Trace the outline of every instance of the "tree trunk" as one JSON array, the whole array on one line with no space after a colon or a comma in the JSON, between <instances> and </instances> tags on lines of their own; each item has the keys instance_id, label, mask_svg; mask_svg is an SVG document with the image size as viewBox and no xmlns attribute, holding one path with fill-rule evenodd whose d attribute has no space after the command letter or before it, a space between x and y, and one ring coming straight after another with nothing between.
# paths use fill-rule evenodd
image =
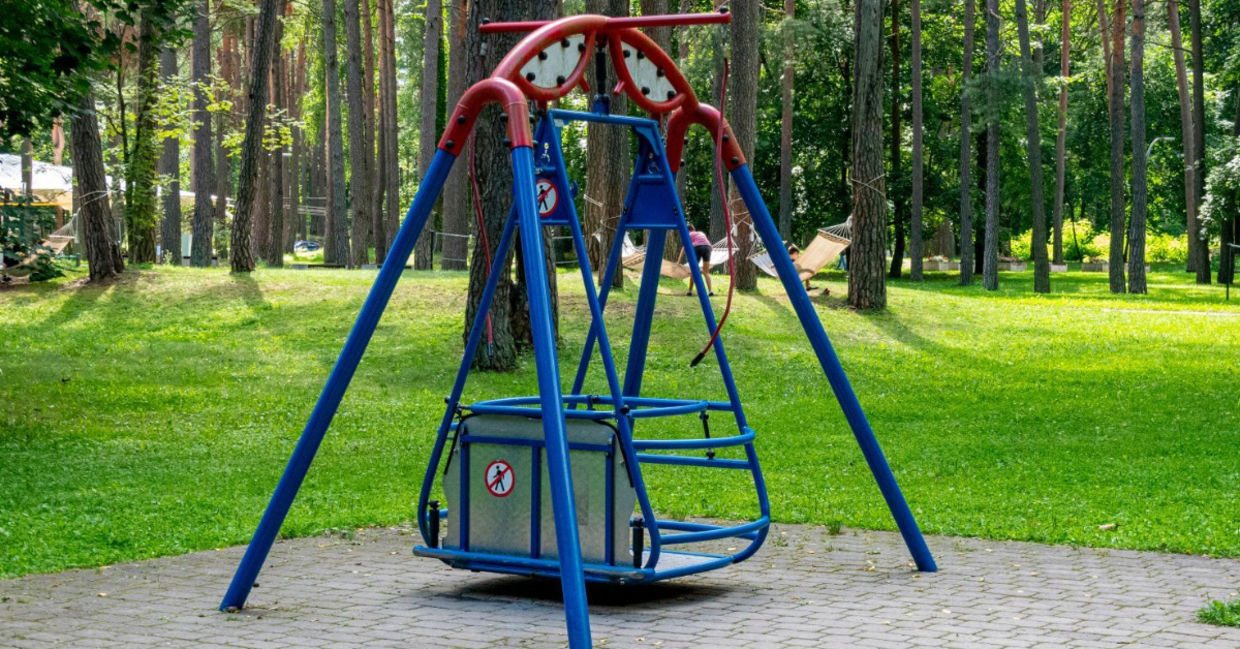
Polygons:
<instances>
[{"instance_id":1,"label":"tree trunk","mask_svg":"<svg viewBox=\"0 0 1240 649\"><path fill-rule=\"evenodd\" d=\"M1123 108L1124 104L1124 45L1126 0L1115 0L1115 13L1108 19L1111 31L1110 58L1108 63L1110 92L1108 105L1110 134L1110 231L1109 271L1110 289L1114 294L1125 292L1124 259L1125 214L1124 167L1125 141Z\"/></svg>"},{"instance_id":2,"label":"tree trunk","mask_svg":"<svg viewBox=\"0 0 1240 649\"><path fill-rule=\"evenodd\" d=\"M326 179L327 198L325 223L326 227L326 244L324 248L324 262L330 265L347 265L351 260L347 225L342 120L342 98L339 86L339 67L336 37L336 0L323 0L322 21L325 79Z\"/></svg>"},{"instance_id":3,"label":"tree trunk","mask_svg":"<svg viewBox=\"0 0 1240 649\"><path fill-rule=\"evenodd\" d=\"M855 13L854 76L852 125L852 189L853 225L849 259L849 306L858 309L884 309L886 305L885 272L885 236L887 224L882 138L882 0L856 0Z\"/></svg>"},{"instance_id":4,"label":"tree trunk","mask_svg":"<svg viewBox=\"0 0 1240 649\"><path fill-rule=\"evenodd\" d=\"M1191 92L1189 88L1182 39L1178 0L1168 0L1168 25L1171 37L1171 47L1175 64L1181 126L1184 167L1184 198L1188 244L1186 272L1196 272L1201 254L1200 227L1195 196L1196 186L1194 175L1194 153L1195 139Z\"/></svg>"},{"instance_id":5,"label":"tree trunk","mask_svg":"<svg viewBox=\"0 0 1240 649\"><path fill-rule=\"evenodd\" d=\"M1047 232L1045 216L1044 185L1036 87L1042 70L1036 68L1031 49L1026 0L1016 0L1016 14L1023 69L1023 93L1025 105L1027 155L1029 167L1032 226L1032 241L1034 265L1034 292L1045 293L1050 291L1050 271L1047 253Z\"/></svg>"},{"instance_id":6,"label":"tree trunk","mask_svg":"<svg viewBox=\"0 0 1240 649\"><path fill-rule=\"evenodd\" d=\"M1066 181L1066 126L1068 99L1068 81L1070 73L1070 22L1072 5L1071 0L1061 0L1061 24L1060 81L1055 158L1056 166L1055 191L1053 209L1053 260L1055 264L1064 264L1063 243L1063 224Z\"/></svg>"},{"instance_id":7,"label":"tree trunk","mask_svg":"<svg viewBox=\"0 0 1240 649\"><path fill-rule=\"evenodd\" d=\"M266 246L262 253L265 263L270 267L282 267L285 214L284 186L285 167L284 154L285 148L282 144L279 148L269 153L270 203L265 241ZM284 92L286 67L281 45L282 33L282 21L277 21L273 43L270 85L272 101L277 111L288 111L288 103Z\"/></svg>"},{"instance_id":8,"label":"tree trunk","mask_svg":"<svg viewBox=\"0 0 1240 649\"><path fill-rule=\"evenodd\" d=\"M386 170L384 177L385 187L384 192L387 209L383 212L383 224L386 242L390 246L400 227L399 215L401 211L398 124L397 94L399 90L396 74L395 7L395 0L381 0L383 19L383 33L384 51L380 69L387 91L383 94L380 109L384 116L384 129L382 135L386 140L383 164Z\"/></svg>"},{"instance_id":9,"label":"tree trunk","mask_svg":"<svg viewBox=\"0 0 1240 649\"><path fill-rule=\"evenodd\" d=\"M795 30L793 22L795 18L795 0L785 0L784 4L785 18L783 38L784 42L784 62L781 83L781 96L782 100L781 119L779 210L778 224L781 237L785 240L791 240L791 221L793 210L792 142L794 106L793 101L795 62Z\"/></svg>"},{"instance_id":10,"label":"tree trunk","mask_svg":"<svg viewBox=\"0 0 1240 649\"><path fill-rule=\"evenodd\" d=\"M358 267L369 262L367 234L372 223L370 212L372 184L371 179L371 163L373 146L367 141L365 124L367 117L362 66L362 43L360 19L360 7L363 0L345 0L346 52L346 68L350 175L349 202L351 217L351 252L350 267Z\"/></svg>"},{"instance_id":11,"label":"tree trunk","mask_svg":"<svg viewBox=\"0 0 1240 649\"><path fill-rule=\"evenodd\" d=\"M80 97L71 118L71 156L80 209L80 238L84 245L91 281L99 281L115 277L125 269L110 209L100 138L93 93L87 92Z\"/></svg>"},{"instance_id":12,"label":"tree trunk","mask_svg":"<svg viewBox=\"0 0 1240 649\"><path fill-rule=\"evenodd\" d=\"M467 176L466 163L454 166L448 176L443 189L441 206L442 218L441 269L446 270L463 270L467 268L468 236L471 228L472 200ZM471 58L477 57L478 53L465 50L465 43L469 33L468 26L472 0L449 0L449 49L447 111L449 115L468 86L467 73Z\"/></svg>"},{"instance_id":13,"label":"tree trunk","mask_svg":"<svg viewBox=\"0 0 1240 649\"><path fill-rule=\"evenodd\" d=\"M986 0L985 6L987 30L986 40L987 48L987 108L985 198L986 215L983 260L983 285L986 290L998 290L998 278L999 182L999 152L1000 134L998 85L1001 72L1000 57L998 0Z\"/></svg>"},{"instance_id":14,"label":"tree trunk","mask_svg":"<svg viewBox=\"0 0 1240 649\"><path fill-rule=\"evenodd\" d=\"M138 48L137 95L134 111L134 125L133 148L126 173L126 194L125 217L130 263L152 263L156 261L155 251L156 223L155 186L157 162L155 105L159 86L158 53L161 36L150 13L155 10L147 9L141 18Z\"/></svg>"},{"instance_id":15,"label":"tree trunk","mask_svg":"<svg viewBox=\"0 0 1240 649\"><path fill-rule=\"evenodd\" d=\"M384 161L386 142L376 127L376 112L377 104L375 77L374 27L371 0L362 0L360 5L362 22L361 29L364 61L363 68L363 102L364 110L363 123L366 148L365 153L369 170L369 184L365 189L366 193L358 195L369 201L368 214L371 220L368 225L375 250L375 264L381 264L386 256L388 241L383 218L383 197L386 186L386 172ZM376 5L381 4L383 0L376 0ZM380 33L379 38L383 39L384 35ZM384 18L380 17L381 25Z\"/></svg>"},{"instance_id":16,"label":"tree trunk","mask_svg":"<svg viewBox=\"0 0 1240 649\"><path fill-rule=\"evenodd\" d=\"M710 196L710 210L709 237L713 242L725 237L725 230L723 214L724 197L728 196L729 188L729 174L723 174L723 185L721 189L711 164L710 180L711 187ZM713 76L710 97L705 99L704 102L714 106L719 100L723 77L726 48L721 31L714 31L710 37L711 43ZM709 145L713 148L713 142Z\"/></svg>"},{"instance_id":17,"label":"tree trunk","mask_svg":"<svg viewBox=\"0 0 1240 649\"><path fill-rule=\"evenodd\" d=\"M1145 238L1147 214L1147 190L1146 123L1143 68L1145 39L1145 0L1132 0L1131 42L1130 119L1132 158L1131 188L1132 202L1128 238L1128 292L1143 294L1147 292L1145 269Z\"/></svg>"},{"instance_id":18,"label":"tree trunk","mask_svg":"<svg viewBox=\"0 0 1240 649\"><path fill-rule=\"evenodd\" d=\"M1231 284L1234 279L1234 262L1235 250L1229 245L1235 243L1240 235L1240 217L1233 213L1220 223L1220 262L1217 280L1219 284ZM1233 88L1232 95L1235 106L1235 111L1233 119L1232 136L1240 139L1240 88ZM1233 189L1233 205L1240 204L1240 189ZM1205 265L1208 271L1208 262Z\"/></svg>"},{"instance_id":19,"label":"tree trunk","mask_svg":"<svg viewBox=\"0 0 1240 649\"><path fill-rule=\"evenodd\" d=\"M609 125L589 125L587 131L585 213L584 223L588 257L601 282L615 236L630 175L632 161L629 154L629 135L625 129ZM623 95L609 95L616 81L612 76L612 66L607 66L607 80L597 79L592 64L586 71L592 91L607 96L612 114L627 114L627 98ZM626 16L629 12L629 0L586 0L586 12L615 16ZM623 270L619 269L613 277L613 287L618 289L623 287Z\"/></svg>"},{"instance_id":20,"label":"tree trunk","mask_svg":"<svg viewBox=\"0 0 1240 649\"><path fill-rule=\"evenodd\" d=\"M1204 67L1200 0L1189 0L1191 42L1193 62L1193 134L1194 142L1192 152L1193 181L1195 185L1193 196L1195 215L1200 215L1201 203L1204 198L1206 166L1205 157L1205 126ZM1200 284L1209 284L1211 280L1209 237L1202 230L1198 222L1196 281Z\"/></svg>"},{"instance_id":21,"label":"tree trunk","mask_svg":"<svg viewBox=\"0 0 1240 649\"><path fill-rule=\"evenodd\" d=\"M212 158L213 136L206 87L210 82L211 71L210 50L211 38L209 9L211 0L201 0L197 4L192 48L191 79L193 86L193 100L194 138L193 153L194 163L193 190L195 194L190 259L191 266L204 267L210 266L214 225L211 195L216 188L215 170Z\"/></svg>"},{"instance_id":22,"label":"tree trunk","mask_svg":"<svg viewBox=\"0 0 1240 649\"><path fill-rule=\"evenodd\" d=\"M966 286L973 284L974 270L972 175L973 164L971 148L972 138L972 113L969 90L972 77L975 23L975 0L965 0L964 17L964 35L962 77L960 99L960 146L959 167L960 189L960 273L960 284Z\"/></svg>"},{"instance_id":23,"label":"tree trunk","mask_svg":"<svg viewBox=\"0 0 1240 649\"><path fill-rule=\"evenodd\" d=\"M733 5L733 20L731 30L732 76L730 83L730 109L726 115L737 141L752 169L755 160L757 129L757 100L760 71L760 43L763 7L761 2L744 2ZM733 186L730 196L735 234L736 258L742 262L735 264L735 287L741 290L754 290L757 286L757 267L751 263L744 263L753 252L752 217Z\"/></svg>"},{"instance_id":24,"label":"tree trunk","mask_svg":"<svg viewBox=\"0 0 1240 649\"><path fill-rule=\"evenodd\" d=\"M163 194L163 208L164 214L160 236L163 253L172 265L181 265L180 154L178 136L164 138L158 173L167 179ZM160 62L162 82L165 87L178 76L176 51L168 47L163 47Z\"/></svg>"},{"instance_id":25,"label":"tree trunk","mask_svg":"<svg viewBox=\"0 0 1240 649\"><path fill-rule=\"evenodd\" d=\"M425 18L426 24L424 36L424 54L420 94L422 108L419 139L419 154L418 175L423 175L429 167L436 150L436 144L438 136L437 129L438 68L440 59L440 41L443 28L442 21L442 6L439 0L427 0ZM416 245L414 267L419 270L431 270L433 260L433 225L435 220L432 215L427 221Z\"/></svg>"},{"instance_id":26,"label":"tree trunk","mask_svg":"<svg viewBox=\"0 0 1240 649\"><path fill-rule=\"evenodd\" d=\"M241 152L236 209L231 229L231 269L233 273L252 272L255 266L252 247L253 227L251 211L255 201L258 162L261 155L267 97L268 77L273 49L278 7L277 0L262 0L259 13L253 50L248 93L248 115Z\"/></svg>"},{"instance_id":27,"label":"tree trunk","mask_svg":"<svg viewBox=\"0 0 1240 649\"><path fill-rule=\"evenodd\" d=\"M901 131L900 89L899 0L891 0L891 30L889 42L892 60L891 97L890 169L889 174L892 178L899 178L902 174L901 156L902 152ZM889 273L889 277L894 279L901 277L905 250L905 237L903 217L906 208L901 189L898 185L889 185L888 197L892 200L894 211L892 217L894 229L894 243Z\"/></svg>"},{"instance_id":28,"label":"tree trunk","mask_svg":"<svg viewBox=\"0 0 1240 649\"><path fill-rule=\"evenodd\" d=\"M922 229L924 156L923 131L921 19L920 0L911 0L911 80L913 131L912 154L912 209L910 219L910 257L911 267L910 276L913 281L923 280L923 250Z\"/></svg>"}]
</instances>

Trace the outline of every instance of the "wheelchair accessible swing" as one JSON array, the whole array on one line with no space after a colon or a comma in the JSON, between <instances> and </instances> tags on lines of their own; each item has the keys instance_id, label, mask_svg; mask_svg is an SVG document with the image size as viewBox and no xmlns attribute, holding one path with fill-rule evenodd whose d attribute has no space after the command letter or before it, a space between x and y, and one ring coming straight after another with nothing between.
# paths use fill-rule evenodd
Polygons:
<instances>
[{"instance_id":1,"label":"wheelchair accessible swing","mask_svg":"<svg viewBox=\"0 0 1240 649\"><path fill-rule=\"evenodd\" d=\"M754 444L719 331L712 305L692 245L684 248L710 341L693 365L713 349L727 401L643 396L642 382L662 259L649 254L643 266L625 372L619 375L603 316L627 232L645 229L649 250L662 250L669 230L691 241L675 183L687 129L694 124L707 128L716 146L716 175L726 168L747 210L918 569L933 572L937 568L758 190L741 151L720 111L700 101L669 56L637 28L731 22L727 10L716 13L612 18L587 14L546 22L486 23L483 33L528 32L487 78L470 87L460 99L406 216L220 606L223 611L242 608L455 160L464 152L478 114L487 104L499 102L513 169L513 203L491 261L490 270L422 482L416 518L423 543L412 551L462 569L557 578L561 582L570 648L591 647L585 581L642 584L718 569L753 556L769 533L770 507ZM561 128L570 121L629 128L638 143L635 165L599 290L595 286L561 148ZM539 394L461 404L462 393L507 256L518 232L525 275ZM642 474L646 465L719 469L752 482L760 514L753 521L728 525L658 519ZM571 390L562 392L543 243L543 226L567 226L576 249L591 322ZM604 80L609 59L619 83L613 92L624 92L649 118L609 114L607 89L599 88L590 111L551 109L548 104L585 85L583 73L592 61ZM643 438L635 435L640 423L693 415L703 420L702 438ZM608 388L606 394L582 393L596 345ZM707 421L715 413L728 413L736 422L733 433L711 437ZM439 475L447 508L429 498ZM529 102L537 105L537 125L531 130ZM701 549L731 543L725 554ZM739 457L717 457L715 450L727 448ZM659 132L666 117L666 140Z\"/></svg>"}]
</instances>

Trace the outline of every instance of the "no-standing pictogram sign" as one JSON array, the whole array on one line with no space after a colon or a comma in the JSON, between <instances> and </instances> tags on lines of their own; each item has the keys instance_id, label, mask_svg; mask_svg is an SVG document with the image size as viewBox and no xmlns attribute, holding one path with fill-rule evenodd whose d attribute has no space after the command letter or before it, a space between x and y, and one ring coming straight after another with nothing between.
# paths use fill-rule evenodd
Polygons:
<instances>
[{"instance_id":1,"label":"no-standing pictogram sign","mask_svg":"<svg viewBox=\"0 0 1240 649\"><path fill-rule=\"evenodd\" d=\"M553 183L549 179L543 178L538 178L536 185L536 195L538 210L541 217L547 217L554 213L558 205L559 198L558 191Z\"/></svg>"},{"instance_id":2,"label":"no-standing pictogram sign","mask_svg":"<svg viewBox=\"0 0 1240 649\"><path fill-rule=\"evenodd\" d=\"M502 460L495 460L488 465L484 474L485 486L492 495L498 497L505 497L511 492L515 484L515 475L510 465Z\"/></svg>"}]
</instances>

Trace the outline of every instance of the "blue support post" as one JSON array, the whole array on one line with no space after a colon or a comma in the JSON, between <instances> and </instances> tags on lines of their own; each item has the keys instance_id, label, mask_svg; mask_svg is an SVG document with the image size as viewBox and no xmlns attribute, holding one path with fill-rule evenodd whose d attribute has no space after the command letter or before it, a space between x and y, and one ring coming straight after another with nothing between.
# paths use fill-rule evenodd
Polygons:
<instances>
[{"instance_id":1,"label":"blue support post","mask_svg":"<svg viewBox=\"0 0 1240 649\"><path fill-rule=\"evenodd\" d=\"M439 194L444 181L456 158L451 154L439 149L434 157L361 310L266 509L220 605L221 610L242 608L336 411L347 387L378 324L379 320Z\"/></svg>"},{"instance_id":2,"label":"blue support post","mask_svg":"<svg viewBox=\"0 0 1240 649\"><path fill-rule=\"evenodd\" d=\"M734 184L752 216L754 225L766 248L783 284L785 290L824 371L857 441L919 570L933 573L937 567L914 517L900 489L878 442L795 268L747 166L741 165L731 171Z\"/></svg>"},{"instance_id":3,"label":"blue support post","mask_svg":"<svg viewBox=\"0 0 1240 649\"><path fill-rule=\"evenodd\" d=\"M663 258L662 257L666 236L666 229L655 228L648 231L646 254L637 301L623 388L623 395L628 396L640 396L645 361Z\"/></svg>"},{"instance_id":4,"label":"blue support post","mask_svg":"<svg viewBox=\"0 0 1240 649\"><path fill-rule=\"evenodd\" d=\"M517 215L527 286L532 335L548 464L548 469L569 643L570 649L589 649L591 642L587 602L561 391L554 327L549 295L542 237L542 228L536 202L533 150L526 145L512 148L514 203Z\"/></svg>"}]
</instances>

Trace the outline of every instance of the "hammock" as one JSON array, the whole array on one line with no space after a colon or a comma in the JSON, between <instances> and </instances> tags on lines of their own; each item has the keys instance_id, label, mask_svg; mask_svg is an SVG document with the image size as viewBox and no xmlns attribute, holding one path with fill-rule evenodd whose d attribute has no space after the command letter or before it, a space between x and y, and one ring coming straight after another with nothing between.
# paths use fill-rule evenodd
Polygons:
<instances>
[{"instance_id":1,"label":"hammock","mask_svg":"<svg viewBox=\"0 0 1240 649\"><path fill-rule=\"evenodd\" d=\"M5 268L14 268L28 265L34 263L44 252L54 259L62 254L66 248L76 240L76 215L63 226L47 236L34 250L18 263L5 266ZM4 261L0 260L0 266Z\"/></svg>"},{"instance_id":2,"label":"hammock","mask_svg":"<svg viewBox=\"0 0 1240 649\"><path fill-rule=\"evenodd\" d=\"M793 262L802 280L807 280L815 275L833 260L837 258L842 251L850 245L851 225L851 217L843 223L819 230L816 236ZM779 277L770 257L769 251L762 249L750 257L750 261L765 273L773 277Z\"/></svg>"},{"instance_id":3,"label":"hammock","mask_svg":"<svg viewBox=\"0 0 1240 649\"><path fill-rule=\"evenodd\" d=\"M622 245L621 262L627 268L634 270L641 270L646 257L646 246L636 246L626 231ZM664 259L659 273L663 276L675 279L688 279L692 274L688 264L681 264ZM726 263L731 255L736 249L734 245L732 252L728 250L726 237L712 245L710 264L712 268Z\"/></svg>"}]
</instances>

